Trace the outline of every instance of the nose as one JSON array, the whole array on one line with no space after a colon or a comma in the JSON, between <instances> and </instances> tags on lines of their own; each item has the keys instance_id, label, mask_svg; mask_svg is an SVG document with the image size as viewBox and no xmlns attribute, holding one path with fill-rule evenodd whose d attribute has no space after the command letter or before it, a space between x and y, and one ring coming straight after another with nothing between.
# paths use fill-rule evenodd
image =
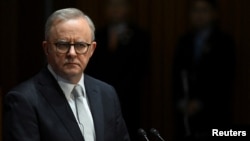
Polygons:
<instances>
[{"instance_id":1,"label":"nose","mask_svg":"<svg viewBox=\"0 0 250 141\"><path fill-rule=\"evenodd\" d=\"M70 56L76 56L77 54L73 45L71 45L67 54Z\"/></svg>"}]
</instances>

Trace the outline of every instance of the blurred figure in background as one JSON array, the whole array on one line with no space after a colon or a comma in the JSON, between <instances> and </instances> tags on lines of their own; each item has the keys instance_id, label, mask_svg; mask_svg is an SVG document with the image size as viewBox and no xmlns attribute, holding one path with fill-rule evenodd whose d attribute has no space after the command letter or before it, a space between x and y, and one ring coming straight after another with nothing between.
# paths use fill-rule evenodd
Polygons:
<instances>
[{"instance_id":1,"label":"blurred figure in background","mask_svg":"<svg viewBox=\"0 0 250 141\"><path fill-rule=\"evenodd\" d=\"M96 49L95 54L92 59L87 70L88 73L95 77L103 80L111 84L115 87L120 98L122 110L124 117L126 123L132 140L136 140L137 136L137 131L140 126L140 121L141 112L140 108L141 98L140 98L143 94L145 88L144 84L146 79L148 69L149 57L148 52L150 44L150 38L147 32L146 32L140 28L135 24L131 22L130 17L130 11L131 5L129 1L123 0L107 0L106 3L106 17L108 22L105 26L101 28L97 28L96 35L96 40L98 43L98 49Z\"/></svg>"},{"instance_id":2,"label":"blurred figure in background","mask_svg":"<svg viewBox=\"0 0 250 141\"><path fill-rule=\"evenodd\" d=\"M218 6L215 0L191 0L190 11L190 20L191 30L179 39L175 54L173 70L174 91L175 111L176 139L179 140L187 139L192 140L205 140L207 136L211 136L211 129L216 128L222 129L230 126L231 118L231 96L233 92L233 86L235 63L234 43L231 37L219 29L217 15Z\"/></svg>"}]
</instances>

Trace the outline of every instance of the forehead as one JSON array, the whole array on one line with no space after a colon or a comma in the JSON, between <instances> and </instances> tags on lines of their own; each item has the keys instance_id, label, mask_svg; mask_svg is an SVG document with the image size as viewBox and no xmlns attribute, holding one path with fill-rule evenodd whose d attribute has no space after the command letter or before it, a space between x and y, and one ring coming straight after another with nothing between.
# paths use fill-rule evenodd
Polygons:
<instances>
[{"instance_id":1,"label":"forehead","mask_svg":"<svg viewBox=\"0 0 250 141\"><path fill-rule=\"evenodd\" d=\"M62 20L56 20L54 21L50 31L51 37L58 38L66 39L83 38L86 40L89 40L87 39L91 38L91 30L89 25L87 21L83 18L76 18L78 19Z\"/></svg>"}]
</instances>

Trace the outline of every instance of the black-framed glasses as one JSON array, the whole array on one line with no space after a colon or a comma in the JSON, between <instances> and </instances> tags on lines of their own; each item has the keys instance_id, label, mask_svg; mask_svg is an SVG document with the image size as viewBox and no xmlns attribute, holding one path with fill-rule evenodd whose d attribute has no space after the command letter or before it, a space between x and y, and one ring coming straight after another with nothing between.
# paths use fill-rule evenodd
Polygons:
<instances>
[{"instance_id":1,"label":"black-framed glasses","mask_svg":"<svg viewBox=\"0 0 250 141\"><path fill-rule=\"evenodd\" d=\"M68 52L69 52L69 50L71 47L72 45L74 48L76 53L79 54L83 54L87 53L89 46L90 48L91 43L81 42L72 43L68 42L53 42L55 43L48 42L55 45L56 47L56 51L59 53L64 54Z\"/></svg>"}]
</instances>

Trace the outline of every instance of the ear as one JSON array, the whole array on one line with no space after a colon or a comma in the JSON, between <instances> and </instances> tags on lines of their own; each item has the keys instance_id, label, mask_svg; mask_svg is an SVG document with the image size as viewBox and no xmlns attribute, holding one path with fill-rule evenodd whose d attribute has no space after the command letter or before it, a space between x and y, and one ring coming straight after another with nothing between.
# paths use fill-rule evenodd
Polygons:
<instances>
[{"instance_id":1,"label":"ear","mask_svg":"<svg viewBox=\"0 0 250 141\"><path fill-rule=\"evenodd\" d=\"M43 41L42 44L45 55L48 55L49 54L49 50L48 43L47 41Z\"/></svg>"},{"instance_id":2,"label":"ear","mask_svg":"<svg viewBox=\"0 0 250 141\"><path fill-rule=\"evenodd\" d=\"M96 42L92 42L92 43L89 49L89 56L90 58L93 54L96 48L97 44Z\"/></svg>"}]
</instances>

